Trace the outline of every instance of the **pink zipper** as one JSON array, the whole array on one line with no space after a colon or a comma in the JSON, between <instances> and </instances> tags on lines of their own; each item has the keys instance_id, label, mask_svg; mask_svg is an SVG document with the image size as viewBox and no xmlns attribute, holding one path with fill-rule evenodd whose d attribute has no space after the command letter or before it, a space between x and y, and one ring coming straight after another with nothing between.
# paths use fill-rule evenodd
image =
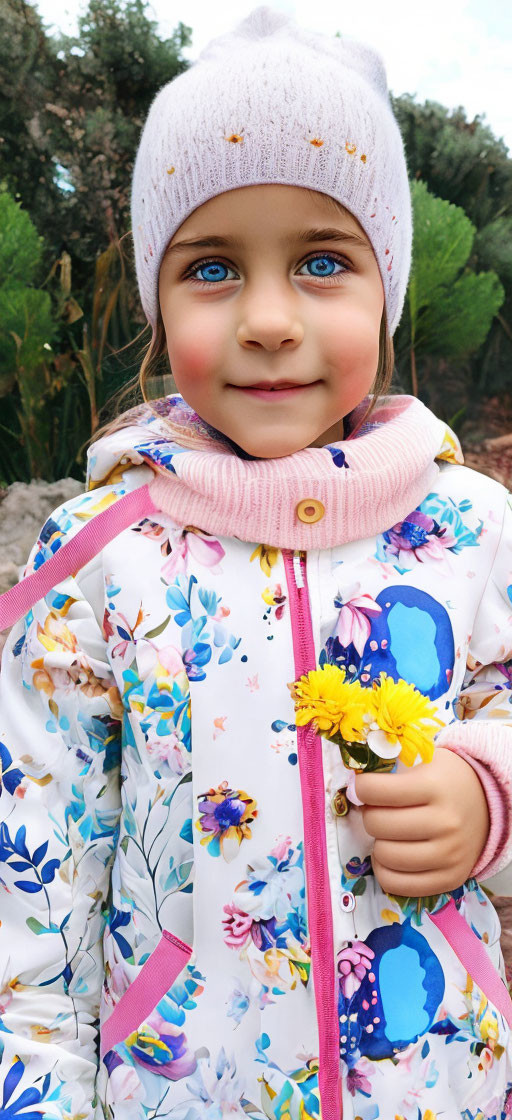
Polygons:
<instances>
[{"instance_id":1,"label":"pink zipper","mask_svg":"<svg viewBox=\"0 0 512 1120\"><path fill-rule=\"evenodd\" d=\"M342 1120L343 1108L341 1097L339 1044L338 987L335 962L330 881L328 875L325 817L325 795L321 739L310 726L297 728L299 766L303 808L308 919L319 1036L319 1083L321 1120ZM294 554L289 550L283 550L289 597L296 679L317 667L310 610L305 557L300 553L300 567L294 565Z\"/></svg>"}]
</instances>

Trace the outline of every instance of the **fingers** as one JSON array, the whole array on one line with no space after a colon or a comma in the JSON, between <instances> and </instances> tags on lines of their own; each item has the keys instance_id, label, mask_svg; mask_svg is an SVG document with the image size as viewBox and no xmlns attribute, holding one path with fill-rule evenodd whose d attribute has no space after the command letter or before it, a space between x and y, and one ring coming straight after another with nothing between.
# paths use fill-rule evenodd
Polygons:
<instances>
[{"instance_id":1,"label":"fingers","mask_svg":"<svg viewBox=\"0 0 512 1120\"><path fill-rule=\"evenodd\" d=\"M432 780L428 764L420 764L410 769L409 773L381 773L367 772L356 775L355 784L356 794L365 805L387 806L428 805L432 799Z\"/></svg>"},{"instance_id":2,"label":"fingers","mask_svg":"<svg viewBox=\"0 0 512 1120\"><path fill-rule=\"evenodd\" d=\"M419 841L411 843L403 843L395 841L379 841L374 845L373 854L381 866L389 871L398 872L408 872L413 873L434 872L439 869L439 850L437 845L429 841Z\"/></svg>"},{"instance_id":3,"label":"fingers","mask_svg":"<svg viewBox=\"0 0 512 1120\"><path fill-rule=\"evenodd\" d=\"M455 868L451 872L444 868L436 870L410 873L405 871L395 871L381 865L377 857L372 854L372 863L375 875L381 887L385 893L405 897L422 897L440 894L453 890L461 885L460 872Z\"/></svg>"},{"instance_id":4,"label":"fingers","mask_svg":"<svg viewBox=\"0 0 512 1120\"><path fill-rule=\"evenodd\" d=\"M420 763L405 773L366 772L355 776L355 790L362 804L360 810L366 832L375 838L372 862L376 878L385 893L414 898L455 890L470 876L485 844L489 829L487 802L478 778L470 765L451 751L439 750L428 764Z\"/></svg>"},{"instance_id":5,"label":"fingers","mask_svg":"<svg viewBox=\"0 0 512 1120\"><path fill-rule=\"evenodd\" d=\"M368 834L380 840L415 841L430 840L442 834L442 824L434 814L426 807L386 808L363 806L360 811L362 815L365 829Z\"/></svg>"}]
</instances>

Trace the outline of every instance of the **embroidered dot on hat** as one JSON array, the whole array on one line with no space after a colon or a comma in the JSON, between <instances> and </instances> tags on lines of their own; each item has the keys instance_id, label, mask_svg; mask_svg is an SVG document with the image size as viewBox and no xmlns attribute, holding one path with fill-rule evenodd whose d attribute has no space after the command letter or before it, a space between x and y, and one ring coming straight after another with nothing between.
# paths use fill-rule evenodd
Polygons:
<instances>
[{"instance_id":1,"label":"embroidered dot on hat","mask_svg":"<svg viewBox=\"0 0 512 1120\"><path fill-rule=\"evenodd\" d=\"M163 254L174 233L196 208L218 194L241 187L270 182L305 187L333 196L357 218L372 244L382 277L389 331L392 336L402 313L411 260L412 230L411 198L403 143L390 103L383 60L373 49L346 36L332 37L302 29L291 16L261 5L230 32L211 40L193 64L161 89L152 102L140 139L133 172L131 206L136 270L142 306L154 329L158 311L158 276Z\"/></svg>"}]
</instances>

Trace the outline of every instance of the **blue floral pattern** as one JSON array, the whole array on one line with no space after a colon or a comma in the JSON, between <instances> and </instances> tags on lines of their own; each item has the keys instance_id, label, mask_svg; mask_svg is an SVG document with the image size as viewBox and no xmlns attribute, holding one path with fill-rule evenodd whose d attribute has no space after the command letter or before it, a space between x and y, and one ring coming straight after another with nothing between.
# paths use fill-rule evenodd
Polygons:
<instances>
[{"instance_id":1,"label":"blue floral pattern","mask_svg":"<svg viewBox=\"0 0 512 1120\"><path fill-rule=\"evenodd\" d=\"M509 1020L467 971L428 915L454 903L497 977L504 977L496 911L475 879L433 900L399 899L382 891L373 873L368 842L356 811L336 819L331 796L347 779L341 759L323 742L323 775L310 773L287 685L295 679L293 596L282 551L273 545L219 537L152 512L111 541L97 562L54 587L13 629L5 648L0 685L1 732L0 753L0 1005L1 1115L9 1120L92 1120L102 1112L107 1120L215 1120L224 1116L262 1120L320 1120L321 1049L311 950L307 868L320 851L304 835L303 794L308 782L324 782L326 839L338 1005L332 1007L341 1064L345 1120L503 1120L512 1114L512 1045ZM512 579L512 533L489 499L488 481L458 469L454 440L446 438L436 488L407 516L374 538L331 549L306 560L317 654L369 688L381 671L410 682L433 701L444 722L510 724L512 655L508 642ZM133 427L90 454L90 490L51 513L33 550L27 570L38 570L91 518L141 483L150 462L172 475L183 469L183 449L164 436L159 421L171 414L204 440L221 440L175 397L155 405L157 416L135 411ZM99 1061L95 1037L144 974L150 988L152 952L164 938L181 947L181 972L170 967L167 990L150 1001ZM324 457L330 476L351 482L356 457L332 444ZM340 904L345 893L355 905L345 911Z\"/></svg>"}]
</instances>

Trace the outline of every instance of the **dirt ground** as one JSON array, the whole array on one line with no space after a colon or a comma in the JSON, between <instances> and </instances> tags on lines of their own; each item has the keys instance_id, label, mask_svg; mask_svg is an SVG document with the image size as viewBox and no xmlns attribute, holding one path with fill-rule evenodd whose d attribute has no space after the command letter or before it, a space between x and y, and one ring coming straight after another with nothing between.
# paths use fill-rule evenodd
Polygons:
<instances>
[{"instance_id":1,"label":"dirt ground","mask_svg":"<svg viewBox=\"0 0 512 1120\"><path fill-rule=\"evenodd\" d=\"M512 393L501 398L493 397L479 404L461 425L457 433L460 440L465 460L465 465L495 478L504 485L512 490Z\"/></svg>"}]
</instances>

